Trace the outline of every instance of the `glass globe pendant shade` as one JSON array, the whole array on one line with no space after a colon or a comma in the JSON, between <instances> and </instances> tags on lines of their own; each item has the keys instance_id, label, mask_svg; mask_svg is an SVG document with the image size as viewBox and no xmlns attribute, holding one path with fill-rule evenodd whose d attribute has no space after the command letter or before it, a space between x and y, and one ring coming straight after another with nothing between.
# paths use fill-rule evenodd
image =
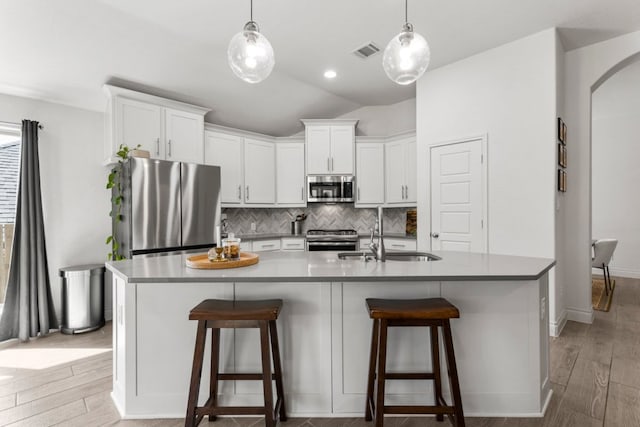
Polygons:
<instances>
[{"instance_id":1,"label":"glass globe pendant shade","mask_svg":"<svg viewBox=\"0 0 640 427\"><path fill-rule=\"evenodd\" d=\"M430 61L430 48L425 38L419 34L414 32L411 24L407 23L403 27L403 31L394 37L388 44L385 49L383 56L383 67L388 77L393 81L399 84L406 85L413 83L425 73Z\"/></svg>"},{"instance_id":2,"label":"glass globe pendant shade","mask_svg":"<svg viewBox=\"0 0 640 427\"><path fill-rule=\"evenodd\" d=\"M269 76L274 66L275 62L273 49L269 41L260 33L256 22L250 21L245 26L243 30L235 35L231 40L229 44L227 53L229 65L235 75L241 79L249 83L257 83L263 80Z\"/></svg>"}]
</instances>

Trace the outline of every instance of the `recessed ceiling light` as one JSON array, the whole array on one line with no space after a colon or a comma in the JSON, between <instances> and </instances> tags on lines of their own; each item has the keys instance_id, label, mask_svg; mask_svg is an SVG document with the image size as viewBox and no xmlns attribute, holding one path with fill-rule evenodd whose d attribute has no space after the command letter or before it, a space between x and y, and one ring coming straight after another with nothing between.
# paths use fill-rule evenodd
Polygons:
<instances>
[{"instance_id":1,"label":"recessed ceiling light","mask_svg":"<svg viewBox=\"0 0 640 427\"><path fill-rule=\"evenodd\" d=\"M328 79L332 79L336 77L337 75L336 71L332 70L328 70L324 72L324 77Z\"/></svg>"}]
</instances>

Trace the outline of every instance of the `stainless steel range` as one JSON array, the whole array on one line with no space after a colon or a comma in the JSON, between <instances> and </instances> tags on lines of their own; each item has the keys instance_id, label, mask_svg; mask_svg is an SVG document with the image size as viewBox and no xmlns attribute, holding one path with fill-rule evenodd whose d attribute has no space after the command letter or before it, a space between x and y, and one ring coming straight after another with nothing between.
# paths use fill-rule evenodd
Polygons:
<instances>
[{"instance_id":1,"label":"stainless steel range","mask_svg":"<svg viewBox=\"0 0 640 427\"><path fill-rule=\"evenodd\" d=\"M341 229L339 230L308 230L306 235L307 245L307 249L310 251L354 251L358 249L358 234L356 230L350 229Z\"/></svg>"}]
</instances>

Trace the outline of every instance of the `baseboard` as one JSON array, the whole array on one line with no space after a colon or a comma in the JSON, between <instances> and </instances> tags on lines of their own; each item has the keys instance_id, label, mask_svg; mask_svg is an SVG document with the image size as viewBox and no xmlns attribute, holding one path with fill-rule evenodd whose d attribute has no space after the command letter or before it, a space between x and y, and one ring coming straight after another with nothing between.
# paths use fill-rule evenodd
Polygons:
<instances>
[{"instance_id":1,"label":"baseboard","mask_svg":"<svg viewBox=\"0 0 640 427\"><path fill-rule=\"evenodd\" d=\"M589 324L593 323L594 317L593 309L588 310L588 311L576 309L566 309L567 316L567 320L575 321L577 322Z\"/></svg>"},{"instance_id":2,"label":"baseboard","mask_svg":"<svg viewBox=\"0 0 640 427\"><path fill-rule=\"evenodd\" d=\"M563 310L559 318L555 321L550 321L549 325L550 331L549 330L550 335L554 337L558 337L561 333L565 326L567 321L568 314L566 310Z\"/></svg>"},{"instance_id":3,"label":"baseboard","mask_svg":"<svg viewBox=\"0 0 640 427\"><path fill-rule=\"evenodd\" d=\"M615 276L619 277L630 278L640 279L640 271L627 269L615 268L609 267L609 271L611 276ZM598 276L594 274L594 277L598 278ZM600 272L601 274L601 269Z\"/></svg>"}]
</instances>

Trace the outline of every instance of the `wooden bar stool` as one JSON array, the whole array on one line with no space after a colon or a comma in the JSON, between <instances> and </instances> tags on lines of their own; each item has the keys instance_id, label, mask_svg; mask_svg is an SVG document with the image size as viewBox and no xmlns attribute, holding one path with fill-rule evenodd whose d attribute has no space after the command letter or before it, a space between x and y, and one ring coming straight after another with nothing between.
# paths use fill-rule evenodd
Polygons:
<instances>
[{"instance_id":1,"label":"wooden bar stool","mask_svg":"<svg viewBox=\"0 0 640 427\"><path fill-rule=\"evenodd\" d=\"M438 421L443 421L445 413L454 426L461 427L465 425L450 324L450 318L459 318L459 310L443 298L404 300L367 299L366 303L370 318L374 319L373 326L366 402L365 420L370 421L374 418L376 427L383 427L384 414L435 414ZM432 372L406 372L390 373L386 372L387 337L388 327L414 327L417 326L430 326L431 344ZM384 404L385 388L385 380L434 380L434 405L389 406ZM438 327L442 327L447 360L447 365L453 403L452 407L447 405L442 395L440 361L438 334ZM374 400L374 385L376 392Z\"/></svg>"},{"instance_id":2,"label":"wooden bar stool","mask_svg":"<svg viewBox=\"0 0 640 427\"><path fill-rule=\"evenodd\" d=\"M196 427L206 414L210 421L214 421L217 415L264 415L266 427L275 427L278 414L281 421L286 421L286 416L282 376L276 322L283 303L280 299L269 300L241 301L208 299L203 301L190 311L189 319L198 321L190 388L185 423L185 427ZM219 373L220 335L220 328L259 328L261 341L262 373ZM264 407L222 407L217 404L218 382L224 380L263 380ZM203 407L197 407L207 329L212 329L211 364L210 395ZM272 387L272 380L275 380L277 397L274 410ZM274 374L271 373L270 344L273 357Z\"/></svg>"}]
</instances>

